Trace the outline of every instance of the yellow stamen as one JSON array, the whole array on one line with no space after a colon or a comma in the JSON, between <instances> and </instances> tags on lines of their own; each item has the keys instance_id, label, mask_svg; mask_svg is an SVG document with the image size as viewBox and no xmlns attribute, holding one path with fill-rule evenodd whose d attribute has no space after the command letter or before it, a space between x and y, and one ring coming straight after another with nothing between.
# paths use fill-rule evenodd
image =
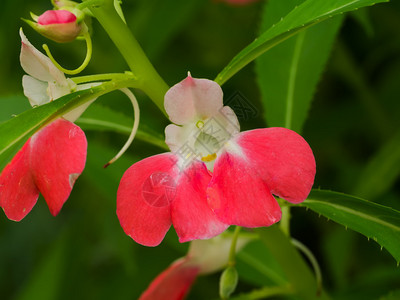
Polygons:
<instances>
[{"instance_id":1,"label":"yellow stamen","mask_svg":"<svg viewBox=\"0 0 400 300\"><path fill-rule=\"evenodd\" d=\"M214 154L211 154L201 158L202 161L206 162L210 162L214 160L214 158L215 160L217 156L216 153L212 153Z\"/></svg>"}]
</instances>

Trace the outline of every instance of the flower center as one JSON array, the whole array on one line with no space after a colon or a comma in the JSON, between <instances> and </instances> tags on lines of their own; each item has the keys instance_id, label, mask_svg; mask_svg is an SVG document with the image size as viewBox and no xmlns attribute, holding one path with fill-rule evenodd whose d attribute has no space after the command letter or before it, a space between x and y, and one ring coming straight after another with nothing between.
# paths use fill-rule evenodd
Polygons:
<instances>
[{"instance_id":1,"label":"flower center","mask_svg":"<svg viewBox=\"0 0 400 300\"><path fill-rule=\"evenodd\" d=\"M196 150L200 155L202 161L206 162L210 162L216 159L218 150L222 147L221 146L217 138L201 130L198 134L194 145Z\"/></svg>"}]
</instances>

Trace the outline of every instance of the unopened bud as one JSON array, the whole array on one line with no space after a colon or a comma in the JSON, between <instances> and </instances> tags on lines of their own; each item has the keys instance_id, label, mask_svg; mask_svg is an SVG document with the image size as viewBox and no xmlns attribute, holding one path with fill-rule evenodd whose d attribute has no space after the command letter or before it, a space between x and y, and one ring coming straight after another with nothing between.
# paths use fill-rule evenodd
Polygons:
<instances>
[{"instance_id":1,"label":"unopened bud","mask_svg":"<svg viewBox=\"0 0 400 300\"><path fill-rule=\"evenodd\" d=\"M37 19L37 23L27 20L23 20L26 22L39 33L48 38L59 43L70 42L76 39L80 35L82 30L82 26L78 20L75 14L67 10L49 10L40 15Z\"/></svg>"},{"instance_id":2,"label":"unopened bud","mask_svg":"<svg viewBox=\"0 0 400 300\"><path fill-rule=\"evenodd\" d=\"M238 281L238 273L235 267L230 266L224 270L220 278L220 282L219 291L221 299L229 299L230 295L235 291Z\"/></svg>"}]
</instances>

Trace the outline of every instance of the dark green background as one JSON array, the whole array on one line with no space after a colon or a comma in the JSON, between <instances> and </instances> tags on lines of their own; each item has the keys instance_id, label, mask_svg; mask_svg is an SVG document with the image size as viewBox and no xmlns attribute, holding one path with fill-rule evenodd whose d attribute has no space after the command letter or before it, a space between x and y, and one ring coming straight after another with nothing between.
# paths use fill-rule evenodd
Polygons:
<instances>
[{"instance_id":1,"label":"dark green background","mask_svg":"<svg viewBox=\"0 0 400 300\"><path fill-rule=\"evenodd\" d=\"M136 160L163 151L136 140L126 155L106 170L102 165L115 155L127 137L119 134L108 132L86 131L89 144L87 166L75 186L70 198L56 218L51 216L42 197L27 218L18 223L10 221L1 213L0 222L0 299L136 299L154 277L174 260L186 252L187 244L180 245L172 229L160 247L148 248L138 245L123 233L115 213L115 196L119 181L124 171ZM317 161L317 174L314 186L360 196L400 210L400 190L398 176L400 163L391 165L392 179L387 185L387 174L377 172L378 179L371 184L362 177L370 160L385 147L390 150L383 157L400 151L400 1L394 1L364 9L361 13L348 14L319 85L303 133L313 150ZM237 52L253 40L257 35L263 1L248 6L232 7L216 1L203 0L138 0L125 2L123 6L128 24L167 83L172 85L183 79L189 70L194 77L214 78ZM293 212L292 233L315 253L322 268L325 288L336 299L375 299L400 286L400 270L391 256L376 243L301 208L295 208ZM0 122L9 119L12 115L29 108L28 102L22 95L21 77L24 73L19 64L20 41L18 31L21 26L31 42L39 49L41 44L48 43L58 61L64 66L72 68L80 64L84 56L84 44L80 42L61 45L45 40L21 21L20 17L29 18L29 11L39 14L51 6L47 1L6 0L2 2L0 13ZM93 59L83 74L91 74L126 71L127 67L116 49L99 25L93 20ZM243 129L266 127L252 63L223 86L226 99L239 90L258 110L258 116L241 123ZM142 123L161 133L168 122L145 96L137 91L142 111ZM212 299L218 296L218 274L198 279L188 299ZM117 92L99 99L101 103L127 114L131 109L127 100ZM239 291L248 291L257 286L248 274L253 271L240 266L238 271L242 271Z\"/></svg>"}]
</instances>

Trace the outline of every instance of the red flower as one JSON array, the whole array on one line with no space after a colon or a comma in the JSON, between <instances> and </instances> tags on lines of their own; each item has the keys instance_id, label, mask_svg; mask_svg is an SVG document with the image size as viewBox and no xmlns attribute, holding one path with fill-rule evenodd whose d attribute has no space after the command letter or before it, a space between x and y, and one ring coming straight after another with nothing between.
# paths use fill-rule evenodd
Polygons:
<instances>
[{"instance_id":1,"label":"red flower","mask_svg":"<svg viewBox=\"0 0 400 300\"><path fill-rule=\"evenodd\" d=\"M87 143L85 135L81 129L71 122L77 119L90 103L87 103L46 126L32 136L4 169L0 176L0 205L9 219L20 221L31 211L41 193L44 197L52 214L57 215L70 194L75 181L84 169L86 159ZM48 57L39 52L27 39L21 29L20 33L22 41L20 58L22 67L30 76L24 74L23 81L24 92L32 106L42 105L69 93L73 90L79 90L90 87L90 85L76 85L54 66Z\"/></svg>"},{"instance_id":2,"label":"red flower","mask_svg":"<svg viewBox=\"0 0 400 300\"><path fill-rule=\"evenodd\" d=\"M31 211L37 200L40 192L46 201L53 216L57 215L70 194L75 181L84 169L86 158L87 143L86 138L83 132L79 127L68 121L63 119L58 119L42 129L30 138L7 166L3 170L0 177L0 205L9 219L16 221L20 221Z\"/></svg>"},{"instance_id":3,"label":"red flower","mask_svg":"<svg viewBox=\"0 0 400 300\"><path fill-rule=\"evenodd\" d=\"M281 210L272 193L293 203L300 203L308 196L314 180L315 172L315 161L312 151L306 141L296 133L286 128L268 128L252 130L240 133L237 117L229 107L223 107L221 87L216 83L205 79L194 79L190 76L173 87L165 94L165 108L172 122L166 129L166 141L172 152L149 157L131 166L126 172L121 180L117 196L117 214L124 231L138 243L149 246L156 246L161 242L172 223L181 242L197 239L208 239L221 233L230 225L249 227L269 226L279 221L281 217Z\"/></svg>"}]
</instances>

